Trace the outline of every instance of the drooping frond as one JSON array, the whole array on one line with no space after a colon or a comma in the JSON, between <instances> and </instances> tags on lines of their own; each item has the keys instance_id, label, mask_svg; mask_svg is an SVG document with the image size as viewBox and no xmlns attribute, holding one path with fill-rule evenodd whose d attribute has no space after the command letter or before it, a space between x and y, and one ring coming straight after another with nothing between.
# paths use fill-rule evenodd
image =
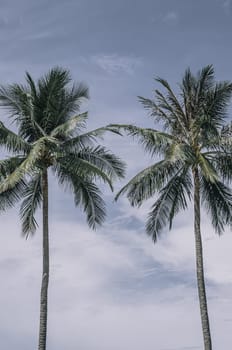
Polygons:
<instances>
[{"instance_id":1,"label":"drooping frond","mask_svg":"<svg viewBox=\"0 0 232 350\"><path fill-rule=\"evenodd\" d=\"M0 177L1 181L2 181L13 172L25 161L26 157L27 156L14 156L16 157L11 157L1 160L0 161Z\"/></svg>"},{"instance_id":2,"label":"drooping frond","mask_svg":"<svg viewBox=\"0 0 232 350\"><path fill-rule=\"evenodd\" d=\"M27 92L23 86L16 84L11 84L13 85L4 86L0 86L0 106L7 110L10 114L11 118L12 117L16 116L16 118L24 113L26 105L25 101L27 100L26 96Z\"/></svg>"},{"instance_id":3,"label":"drooping frond","mask_svg":"<svg viewBox=\"0 0 232 350\"><path fill-rule=\"evenodd\" d=\"M218 175L218 177L222 179L222 181L229 182L231 182L232 180L232 153L230 152L227 153L218 151L218 152L211 153L212 157L212 160L211 160ZM208 157L210 157L210 153L209 152Z\"/></svg>"},{"instance_id":4,"label":"drooping frond","mask_svg":"<svg viewBox=\"0 0 232 350\"><path fill-rule=\"evenodd\" d=\"M112 182L110 177L108 176L106 172L99 167L97 165L93 164L87 160L80 158L77 154L73 153L74 154L67 154L67 155L63 157L59 157L57 160L57 166L61 165L67 172L77 176L82 176L80 177L91 179L92 181L97 179L102 181L108 184L112 191L113 189Z\"/></svg>"},{"instance_id":5,"label":"drooping frond","mask_svg":"<svg viewBox=\"0 0 232 350\"><path fill-rule=\"evenodd\" d=\"M209 161L211 160L207 158L207 156L202 153L199 153L198 158L200 168L205 178L206 178L211 182L217 181L218 179L218 175L216 170L212 162Z\"/></svg>"},{"instance_id":6,"label":"drooping frond","mask_svg":"<svg viewBox=\"0 0 232 350\"><path fill-rule=\"evenodd\" d=\"M115 200L119 199L119 196L126 193L129 200L132 206L141 206L142 202L150 198L164 186L170 179L179 169L182 163L178 162L173 163L169 161L163 160L143 170L131 179L116 195Z\"/></svg>"},{"instance_id":7,"label":"drooping frond","mask_svg":"<svg viewBox=\"0 0 232 350\"><path fill-rule=\"evenodd\" d=\"M32 146L21 137L13 132L7 128L6 128L2 122L0 122L0 145L3 146L9 151L16 153L21 153L19 152L27 153L30 151L31 147Z\"/></svg>"},{"instance_id":8,"label":"drooping frond","mask_svg":"<svg viewBox=\"0 0 232 350\"><path fill-rule=\"evenodd\" d=\"M186 210L188 201L191 199L192 181L187 169L183 168L176 174L160 192L160 196L153 206L148 216L148 219L146 225L146 230L147 234L151 236L154 242L156 242L157 238L160 234L163 228L169 223L169 228L171 229L174 216L182 210Z\"/></svg>"},{"instance_id":9,"label":"drooping frond","mask_svg":"<svg viewBox=\"0 0 232 350\"><path fill-rule=\"evenodd\" d=\"M205 99L204 106L204 114L202 119L202 123L206 122L208 127L215 128L219 132L224 124L226 120L227 116L227 111L232 94L232 83L226 81L222 82L216 83L215 87L207 91L207 95Z\"/></svg>"},{"instance_id":10,"label":"drooping frond","mask_svg":"<svg viewBox=\"0 0 232 350\"><path fill-rule=\"evenodd\" d=\"M85 180L81 178L74 178L73 181L74 196L75 204L82 207L87 216L87 220L88 224L91 228L96 229L96 226L102 224L105 218L106 213L106 209L105 204L101 196L101 192L97 186L92 182Z\"/></svg>"},{"instance_id":11,"label":"drooping frond","mask_svg":"<svg viewBox=\"0 0 232 350\"><path fill-rule=\"evenodd\" d=\"M87 220L88 224L91 228L95 229L97 225L101 225L105 218L106 213L106 209L105 204L101 196L101 191L91 179L91 176L85 176L75 173L74 169L68 168L64 165L58 164L55 170L60 184L70 189L74 195L74 200L76 205L81 207L87 215Z\"/></svg>"},{"instance_id":12,"label":"drooping frond","mask_svg":"<svg viewBox=\"0 0 232 350\"><path fill-rule=\"evenodd\" d=\"M179 161L184 162L189 165L194 163L196 159L196 155L194 153L191 147L187 144L182 142L178 142L174 141L174 142L170 144L166 151L165 155L165 159L171 161L169 162L174 162Z\"/></svg>"},{"instance_id":13,"label":"drooping frond","mask_svg":"<svg viewBox=\"0 0 232 350\"><path fill-rule=\"evenodd\" d=\"M27 236L30 234L34 234L38 225L37 224L35 217L35 213L37 209L37 208L41 206L42 198L41 173L38 174L33 176L33 178L28 182L24 191L23 192L23 198L24 198L21 204L20 211L20 216L22 223L22 231L23 235Z\"/></svg>"},{"instance_id":14,"label":"drooping frond","mask_svg":"<svg viewBox=\"0 0 232 350\"><path fill-rule=\"evenodd\" d=\"M146 151L152 155L152 156L156 154L160 155L165 153L168 147L173 141L175 138L169 134L158 130L147 128L143 128L131 125L122 125L112 124L108 127L118 128L119 131L125 131L129 137L130 136L131 136L138 139L139 143L144 147L145 151Z\"/></svg>"},{"instance_id":15,"label":"drooping frond","mask_svg":"<svg viewBox=\"0 0 232 350\"><path fill-rule=\"evenodd\" d=\"M87 132L79 135L68 140L64 142L62 146L70 152L79 151L84 148L86 147L93 146L93 143L97 141L98 138L102 138L105 132L110 132L121 136L122 134L119 132L117 128L109 127L111 126L107 126L105 127L101 127Z\"/></svg>"},{"instance_id":16,"label":"drooping frond","mask_svg":"<svg viewBox=\"0 0 232 350\"><path fill-rule=\"evenodd\" d=\"M22 180L21 180L12 188L2 192L0 192L0 210L4 211L8 209L13 207L21 198L24 191L26 187L26 183ZM0 161L0 183L2 182L26 159L23 157L11 157Z\"/></svg>"},{"instance_id":17,"label":"drooping frond","mask_svg":"<svg viewBox=\"0 0 232 350\"><path fill-rule=\"evenodd\" d=\"M4 211L14 206L21 198L21 196L26 185L24 181L22 180L18 182L14 188L8 189L0 193L0 210ZM22 157L11 157L0 161L0 183L1 183L26 159Z\"/></svg>"},{"instance_id":18,"label":"drooping frond","mask_svg":"<svg viewBox=\"0 0 232 350\"><path fill-rule=\"evenodd\" d=\"M31 150L28 155L20 164L15 170L0 182L0 193L12 188L18 183L23 180L26 175L30 175L35 171L37 167L37 163L45 149L46 138L41 138L34 144Z\"/></svg>"},{"instance_id":19,"label":"drooping frond","mask_svg":"<svg viewBox=\"0 0 232 350\"><path fill-rule=\"evenodd\" d=\"M229 187L219 181L211 182L203 176L201 176L201 181L202 203L210 214L212 225L218 234L222 234L224 230L224 225L232 225L232 193Z\"/></svg>"},{"instance_id":20,"label":"drooping frond","mask_svg":"<svg viewBox=\"0 0 232 350\"><path fill-rule=\"evenodd\" d=\"M114 180L118 178L123 178L125 174L125 163L118 157L104 147L98 146L94 148L90 147L87 147L79 152L77 155L79 159L86 161L92 165L96 166L97 167L103 172L112 180Z\"/></svg>"},{"instance_id":21,"label":"drooping frond","mask_svg":"<svg viewBox=\"0 0 232 350\"><path fill-rule=\"evenodd\" d=\"M15 204L21 200L22 196L23 193L26 187L24 180L20 180L13 188L8 189L5 191L0 193L0 211L4 211L13 207L14 207Z\"/></svg>"},{"instance_id":22,"label":"drooping frond","mask_svg":"<svg viewBox=\"0 0 232 350\"><path fill-rule=\"evenodd\" d=\"M44 134L40 134L42 129L38 126L35 120L34 103L30 90L25 86L17 84L13 84L6 87L0 87L0 106L2 106L9 111L10 115L19 127L19 136L20 136L26 139L31 138L34 140L39 136Z\"/></svg>"},{"instance_id":23,"label":"drooping frond","mask_svg":"<svg viewBox=\"0 0 232 350\"><path fill-rule=\"evenodd\" d=\"M59 125L54 129L52 131L50 135L53 137L64 139L65 139L72 136L75 131L76 133L79 129L80 130L85 127L88 114L87 112L80 114L69 119L65 122L64 123Z\"/></svg>"}]
</instances>

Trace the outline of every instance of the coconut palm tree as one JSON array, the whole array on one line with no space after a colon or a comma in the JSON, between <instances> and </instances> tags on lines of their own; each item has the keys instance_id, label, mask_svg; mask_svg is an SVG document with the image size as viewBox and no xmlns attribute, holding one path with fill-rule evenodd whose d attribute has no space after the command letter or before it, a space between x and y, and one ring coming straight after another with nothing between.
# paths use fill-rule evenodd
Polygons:
<instances>
[{"instance_id":1,"label":"coconut palm tree","mask_svg":"<svg viewBox=\"0 0 232 350\"><path fill-rule=\"evenodd\" d=\"M0 88L0 106L4 107L9 113L10 118L15 122L18 129L17 133L10 130L1 122L0 127L0 145L6 147L12 156L0 162L0 209L5 210L21 200L20 215L22 222L22 233L27 236L35 232L37 225L35 214L36 210L42 206L43 224L43 265L40 310L39 350L46 350L48 289L49 277L49 245L48 190L48 170L52 170L60 185L68 187L74 195L75 206L81 206L87 216L87 221L90 227L94 228L102 223L105 217L105 205L99 188L96 184L96 180L100 179L112 188L112 180L123 177L124 171L124 165L120 159L103 147L95 145L96 138L110 128L104 127L88 132L83 132L87 119L87 113L80 113L80 104L88 98L88 89L82 84L77 85L71 84L69 71L61 68L55 68L35 83L30 75L26 72L26 85L15 84Z\"/></svg>"},{"instance_id":2,"label":"coconut palm tree","mask_svg":"<svg viewBox=\"0 0 232 350\"><path fill-rule=\"evenodd\" d=\"M130 125L112 125L120 130L124 129L128 135L136 137L149 154L159 157L159 161L140 172L125 185L117 195L116 199L125 192L132 206L139 206L147 199L157 195L146 222L146 232L156 242L166 224L171 230L174 217L182 210L186 209L190 201L193 200L194 208L194 224L196 259L196 270L202 327L204 342L204 350L212 349L205 285L203 261L203 256L201 230L201 205L205 208L211 217L211 221L215 230L219 235L223 232L225 225L232 223L232 194L227 182L232 179L232 171L231 142L228 142L228 130L221 131L226 120L226 112L232 93L232 84L228 82L215 82L213 66L206 66L197 75L193 75L188 68L185 73L180 86L179 96L175 94L166 80L158 78L157 82L163 87L164 91L156 90L154 99L139 97L140 101L157 124L158 129L148 128L142 128Z\"/></svg>"}]
</instances>

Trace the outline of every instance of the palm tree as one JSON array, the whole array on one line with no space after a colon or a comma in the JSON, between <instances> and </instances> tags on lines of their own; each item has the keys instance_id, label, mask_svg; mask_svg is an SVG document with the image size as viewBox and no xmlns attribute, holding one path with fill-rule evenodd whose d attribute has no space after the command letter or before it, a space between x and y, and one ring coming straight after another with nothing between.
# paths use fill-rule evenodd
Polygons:
<instances>
[{"instance_id":1,"label":"palm tree","mask_svg":"<svg viewBox=\"0 0 232 350\"><path fill-rule=\"evenodd\" d=\"M124 165L120 159L103 147L94 145L96 138L110 128L104 127L88 132L81 131L86 126L87 113L79 114L81 102L88 98L88 89L83 84L75 85L70 85L70 75L67 70L60 68L55 68L35 83L30 75L26 72L26 85L15 84L0 88L0 105L7 109L11 118L17 125L18 133L11 131L1 122L0 127L0 144L13 154L10 158L0 161L0 209L5 210L13 205L22 198L20 213L23 234L27 236L34 233L37 227L35 212L42 204L43 224L43 265L40 310L39 350L46 350L48 289L49 277L49 247L48 192L48 170L51 169L61 185L69 188L74 193L75 206L81 206L86 214L89 226L95 229L97 225L101 225L105 217L105 205L99 188L95 183L98 178L112 187L112 180L123 177L124 171Z\"/></svg>"},{"instance_id":2,"label":"palm tree","mask_svg":"<svg viewBox=\"0 0 232 350\"><path fill-rule=\"evenodd\" d=\"M204 350L211 350L212 348L205 287L201 230L201 204L211 216L212 225L218 234L222 233L225 225L232 223L232 194L228 184L232 177L232 148L227 136L228 132L223 126L226 119L226 112L232 93L232 84L228 82L214 82L214 70L212 66L206 66L195 77L188 68L185 73L180 88L180 94L176 95L166 80L158 78L157 82L161 84L165 91L155 90L155 100L139 97L140 101L160 127L159 130L151 128L142 128L130 125L111 125L119 130L125 130L129 136L136 137L139 141L152 156L159 156L159 161L140 172L121 189L116 198L125 193L132 206L140 206L144 201L158 193L147 219L146 226L146 232L156 242L166 224L172 229L173 219L181 210L185 210L192 199L194 204L194 224L197 280L204 345Z\"/></svg>"}]
</instances>

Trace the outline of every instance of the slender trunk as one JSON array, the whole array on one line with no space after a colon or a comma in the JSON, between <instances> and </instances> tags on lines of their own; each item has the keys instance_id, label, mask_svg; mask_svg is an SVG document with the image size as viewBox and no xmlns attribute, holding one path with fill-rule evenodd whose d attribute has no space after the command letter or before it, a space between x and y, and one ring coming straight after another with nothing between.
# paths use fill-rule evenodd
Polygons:
<instances>
[{"instance_id":1,"label":"slender trunk","mask_svg":"<svg viewBox=\"0 0 232 350\"><path fill-rule=\"evenodd\" d=\"M203 253L201 233L200 220L201 220L200 213L200 185L198 169L196 167L193 171L194 183L194 228L195 238L196 260L196 268L197 276L198 292L200 308L201 319L203 335L204 343L204 350L212 350L212 345L211 340L209 320L208 313L206 293L205 286L204 274L203 257Z\"/></svg>"},{"instance_id":2,"label":"slender trunk","mask_svg":"<svg viewBox=\"0 0 232 350\"><path fill-rule=\"evenodd\" d=\"M49 241L48 218L48 178L47 169L43 170L42 181L43 205L43 264L42 283L41 288L40 311L40 320L39 339L39 343L38 350L46 350L47 323L47 309L48 295L49 273Z\"/></svg>"}]
</instances>

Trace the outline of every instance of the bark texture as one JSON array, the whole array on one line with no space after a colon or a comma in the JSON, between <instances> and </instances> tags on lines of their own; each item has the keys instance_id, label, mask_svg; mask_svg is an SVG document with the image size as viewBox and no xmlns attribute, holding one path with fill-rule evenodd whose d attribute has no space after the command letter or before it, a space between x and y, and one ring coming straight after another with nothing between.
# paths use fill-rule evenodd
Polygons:
<instances>
[{"instance_id":1,"label":"bark texture","mask_svg":"<svg viewBox=\"0 0 232 350\"><path fill-rule=\"evenodd\" d=\"M203 253L202 243L200 221L201 223L200 202L200 183L198 170L197 168L193 170L194 184L194 228L195 238L196 260L196 266L197 280L200 309L202 327L204 343L204 350L212 350L212 343L211 338L209 321L207 303L205 284L204 276Z\"/></svg>"},{"instance_id":2,"label":"bark texture","mask_svg":"<svg viewBox=\"0 0 232 350\"><path fill-rule=\"evenodd\" d=\"M43 205L43 263L42 282L41 287L40 310L40 318L39 339L39 343L38 350L46 350L47 326L47 311L48 295L49 273L49 238L48 215L48 178L47 169L43 170L42 181Z\"/></svg>"}]
</instances>

